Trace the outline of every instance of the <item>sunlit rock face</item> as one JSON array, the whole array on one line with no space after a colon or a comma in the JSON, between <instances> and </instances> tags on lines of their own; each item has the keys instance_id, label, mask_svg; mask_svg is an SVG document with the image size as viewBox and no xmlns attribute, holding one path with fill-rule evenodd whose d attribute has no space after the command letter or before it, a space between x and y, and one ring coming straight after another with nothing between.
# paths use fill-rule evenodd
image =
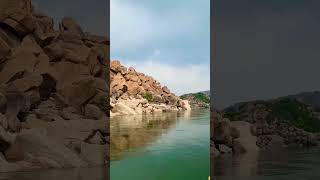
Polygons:
<instances>
[{"instance_id":1,"label":"sunlit rock face","mask_svg":"<svg viewBox=\"0 0 320 180\"><path fill-rule=\"evenodd\" d=\"M111 62L110 67L110 94L111 116L121 115L136 114L146 114L162 112L175 111L190 111L191 109L188 100L183 100L170 91L168 87L162 85L157 81L150 76L144 74L136 71L133 67L128 68L124 66L117 60Z\"/></svg>"}]
</instances>

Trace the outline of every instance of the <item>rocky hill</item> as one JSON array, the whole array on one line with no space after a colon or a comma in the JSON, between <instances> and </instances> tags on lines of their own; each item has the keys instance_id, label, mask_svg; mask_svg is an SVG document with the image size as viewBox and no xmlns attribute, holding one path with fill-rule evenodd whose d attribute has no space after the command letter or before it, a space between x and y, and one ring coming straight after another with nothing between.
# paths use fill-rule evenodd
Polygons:
<instances>
[{"instance_id":1,"label":"rocky hill","mask_svg":"<svg viewBox=\"0 0 320 180\"><path fill-rule=\"evenodd\" d=\"M180 95L181 99L188 100L192 108L209 108L210 106L210 92L208 91L202 91L204 92L193 93L185 94L181 96Z\"/></svg>"},{"instance_id":2,"label":"rocky hill","mask_svg":"<svg viewBox=\"0 0 320 180\"><path fill-rule=\"evenodd\" d=\"M190 106L187 100L183 100L170 91L167 86L161 86L160 82L157 81L150 76L144 74L136 71L134 68L130 67L128 68L124 66L117 60L111 62L110 67L110 92L111 116L117 115L132 114L154 113L157 112L171 111L190 110Z\"/></svg>"},{"instance_id":3,"label":"rocky hill","mask_svg":"<svg viewBox=\"0 0 320 180\"><path fill-rule=\"evenodd\" d=\"M247 130L251 132L245 139L251 139L250 144L256 144L260 150L270 150L282 148L289 146L301 146L303 147L316 146L319 140L320 124L319 113L315 111L315 108L309 104L305 104L300 100L301 95L295 96L288 96L266 101L254 101L239 103L233 106L227 108L221 112L214 111L213 125L214 127L212 136L212 140L216 153L247 152L250 148L239 141L242 137L240 132L243 131L242 127L236 126L241 122L246 125ZM292 97L300 97L297 99ZM253 138L248 138L249 136Z\"/></svg>"},{"instance_id":4,"label":"rocky hill","mask_svg":"<svg viewBox=\"0 0 320 180\"><path fill-rule=\"evenodd\" d=\"M84 32L77 22L70 17L66 17L61 20L59 30L55 30L53 18L38 13L34 11L30 0L0 0L0 152L0 172L32 170L42 168L60 168L83 167L102 165L108 160L108 145L109 139L108 120L109 88L108 84L109 78L109 41L108 37L103 37Z\"/></svg>"}]
</instances>

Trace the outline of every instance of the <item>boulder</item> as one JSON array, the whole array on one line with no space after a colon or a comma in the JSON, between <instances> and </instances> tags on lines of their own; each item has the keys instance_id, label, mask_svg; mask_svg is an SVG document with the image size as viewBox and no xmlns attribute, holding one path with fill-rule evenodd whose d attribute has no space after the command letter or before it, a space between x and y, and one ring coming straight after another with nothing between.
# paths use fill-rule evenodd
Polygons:
<instances>
[{"instance_id":1,"label":"boulder","mask_svg":"<svg viewBox=\"0 0 320 180\"><path fill-rule=\"evenodd\" d=\"M277 150L282 149L285 147L286 147L284 138L278 135L261 135L263 136L259 136L257 141L257 145L262 149L273 151Z\"/></svg>"},{"instance_id":2,"label":"boulder","mask_svg":"<svg viewBox=\"0 0 320 180\"><path fill-rule=\"evenodd\" d=\"M63 89L61 93L65 98L67 104L74 107L79 108L91 99L96 95L95 81L93 77L88 76L87 78L82 79L78 81L68 85Z\"/></svg>"},{"instance_id":3,"label":"boulder","mask_svg":"<svg viewBox=\"0 0 320 180\"><path fill-rule=\"evenodd\" d=\"M75 140L83 142L88 140L95 131L99 129L103 129L106 128L106 120L101 119L101 120L92 121L92 119L77 119L79 120L58 121L51 122L42 127L44 127L47 135L59 142L66 145Z\"/></svg>"},{"instance_id":4,"label":"boulder","mask_svg":"<svg viewBox=\"0 0 320 180\"><path fill-rule=\"evenodd\" d=\"M21 166L17 165L19 164L11 163L7 162L7 161L3 154L1 152L0 154L0 172L2 173L13 172L20 171L22 169Z\"/></svg>"},{"instance_id":5,"label":"boulder","mask_svg":"<svg viewBox=\"0 0 320 180\"><path fill-rule=\"evenodd\" d=\"M128 115L132 115L137 114L134 110L125 103L123 102L119 102L115 104L112 110L114 114L115 113L116 113Z\"/></svg>"},{"instance_id":6,"label":"boulder","mask_svg":"<svg viewBox=\"0 0 320 180\"><path fill-rule=\"evenodd\" d=\"M88 56L89 58L90 48L86 47L86 46L81 44L81 45L71 43L65 43L67 42L62 43L63 53L63 58L67 61L68 61L79 64L80 63L85 64L87 61Z\"/></svg>"},{"instance_id":7,"label":"boulder","mask_svg":"<svg viewBox=\"0 0 320 180\"><path fill-rule=\"evenodd\" d=\"M81 150L80 157L85 160L85 161L89 163L90 166L100 166L104 165L104 157L107 152L107 147L108 146L95 144L81 143Z\"/></svg>"},{"instance_id":8,"label":"boulder","mask_svg":"<svg viewBox=\"0 0 320 180\"><path fill-rule=\"evenodd\" d=\"M100 108L95 105L91 104L87 104L85 107L85 117L91 119L97 120L101 118L102 117L102 113L100 109Z\"/></svg>"},{"instance_id":9,"label":"boulder","mask_svg":"<svg viewBox=\"0 0 320 180\"><path fill-rule=\"evenodd\" d=\"M178 98L171 94L166 94L162 96L164 100L164 101L166 104L176 106L178 101Z\"/></svg>"},{"instance_id":10,"label":"boulder","mask_svg":"<svg viewBox=\"0 0 320 180\"><path fill-rule=\"evenodd\" d=\"M232 149L231 148L227 146L222 144L223 145L218 145L219 149L219 152L223 154L228 154L232 153Z\"/></svg>"},{"instance_id":11,"label":"boulder","mask_svg":"<svg viewBox=\"0 0 320 180\"><path fill-rule=\"evenodd\" d=\"M18 91L25 92L34 88L39 88L43 80L41 75L34 73L32 74L27 74L23 77L12 82L11 83Z\"/></svg>"},{"instance_id":12,"label":"boulder","mask_svg":"<svg viewBox=\"0 0 320 180\"><path fill-rule=\"evenodd\" d=\"M65 119L66 120L78 120L82 119L82 115L80 115L78 111L74 108L69 106L69 107L64 108L61 113L61 117Z\"/></svg>"},{"instance_id":13,"label":"boulder","mask_svg":"<svg viewBox=\"0 0 320 180\"><path fill-rule=\"evenodd\" d=\"M6 24L16 31L15 32L20 36L23 36L33 31L35 28L34 23L35 25L34 20L32 16L32 9L31 0L1 0L0 5L0 22Z\"/></svg>"},{"instance_id":14,"label":"boulder","mask_svg":"<svg viewBox=\"0 0 320 180\"><path fill-rule=\"evenodd\" d=\"M94 135L94 136L89 139L88 142L91 144L97 144L101 145L105 144L103 135L102 135L100 131L97 131Z\"/></svg>"},{"instance_id":15,"label":"boulder","mask_svg":"<svg viewBox=\"0 0 320 180\"><path fill-rule=\"evenodd\" d=\"M12 89L8 89L5 94L7 101L7 105L5 115L7 119L9 128L12 131L16 132L20 130L20 121L17 116L20 111L22 110L25 105L25 98L24 94L18 91L14 88Z\"/></svg>"},{"instance_id":16,"label":"boulder","mask_svg":"<svg viewBox=\"0 0 320 180\"><path fill-rule=\"evenodd\" d=\"M141 86L137 85L129 85L128 83L128 94L132 96L135 96L139 94L139 93L144 91L144 90Z\"/></svg>"},{"instance_id":17,"label":"boulder","mask_svg":"<svg viewBox=\"0 0 320 180\"><path fill-rule=\"evenodd\" d=\"M126 74L125 77L126 81L138 82L139 84L140 81L139 77L135 75L130 74Z\"/></svg>"},{"instance_id":18,"label":"boulder","mask_svg":"<svg viewBox=\"0 0 320 180\"><path fill-rule=\"evenodd\" d=\"M49 57L51 62L60 61L61 61L63 57L65 52L64 51L63 46L62 48L62 43L58 42L54 42L56 43L52 43L44 48L44 50Z\"/></svg>"},{"instance_id":19,"label":"boulder","mask_svg":"<svg viewBox=\"0 0 320 180\"><path fill-rule=\"evenodd\" d=\"M8 122L6 116L1 113L0 114L0 128L3 127L1 128L7 129L8 127Z\"/></svg>"},{"instance_id":20,"label":"boulder","mask_svg":"<svg viewBox=\"0 0 320 180\"><path fill-rule=\"evenodd\" d=\"M64 17L62 20L61 24L59 25L60 31L66 31L81 35L82 36L84 35L83 31L79 24L72 18L70 17Z\"/></svg>"},{"instance_id":21,"label":"boulder","mask_svg":"<svg viewBox=\"0 0 320 180\"><path fill-rule=\"evenodd\" d=\"M7 99L4 94L0 92L0 113L4 113L6 109Z\"/></svg>"},{"instance_id":22,"label":"boulder","mask_svg":"<svg viewBox=\"0 0 320 180\"><path fill-rule=\"evenodd\" d=\"M20 46L14 49L11 56L10 57L9 56L7 61L6 66L1 72L0 70L0 83L7 83L12 81L20 77L23 77L24 73L33 73L42 74L48 72L49 66L49 59L47 55L45 54L41 48L35 41L31 36L26 36L23 40ZM28 58L28 61L24 60Z\"/></svg>"},{"instance_id":23,"label":"boulder","mask_svg":"<svg viewBox=\"0 0 320 180\"><path fill-rule=\"evenodd\" d=\"M126 81L123 76L119 73L115 76L114 77L110 84L111 92L112 93L125 89L127 90L128 86ZM127 91L122 91L125 92Z\"/></svg>"},{"instance_id":24,"label":"boulder","mask_svg":"<svg viewBox=\"0 0 320 180\"><path fill-rule=\"evenodd\" d=\"M10 27L4 24L0 24L0 56L1 58L7 56L11 52L11 48L15 48L20 44L20 40L18 36L14 34L14 33Z\"/></svg>"},{"instance_id":25,"label":"boulder","mask_svg":"<svg viewBox=\"0 0 320 180\"><path fill-rule=\"evenodd\" d=\"M162 91L166 93L166 94L170 94L171 93L167 86L163 86L165 87L162 87Z\"/></svg>"},{"instance_id":26,"label":"boulder","mask_svg":"<svg viewBox=\"0 0 320 180\"><path fill-rule=\"evenodd\" d=\"M86 32L83 38L86 41L88 41L100 44L109 45L110 45L110 39L106 37L102 36L94 35Z\"/></svg>"},{"instance_id":27,"label":"boulder","mask_svg":"<svg viewBox=\"0 0 320 180\"><path fill-rule=\"evenodd\" d=\"M232 139L230 130L231 124L230 120L226 119L221 120L223 121L215 122L214 127L213 141L218 142L222 144L232 145Z\"/></svg>"},{"instance_id":28,"label":"boulder","mask_svg":"<svg viewBox=\"0 0 320 180\"><path fill-rule=\"evenodd\" d=\"M184 110L191 110L191 107L188 101L186 100L182 100L182 104L181 105Z\"/></svg>"},{"instance_id":29,"label":"boulder","mask_svg":"<svg viewBox=\"0 0 320 180\"><path fill-rule=\"evenodd\" d=\"M7 132L6 131L1 125L0 128L0 155L1 153L1 152L5 152L10 146L10 145L12 142L14 138L12 135ZM0 117L1 119L1 115Z\"/></svg>"},{"instance_id":30,"label":"boulder","mask_svg":"<svg viewBox=\"0 0 320 180\"><path fill-rule=\"evenodd\" d=\"M233 139L233 153L236 154L240 154L245 153L252 154L250 155L256 154L259 152L259 148L256 143L257 141L257 137L252 134L251 131L251 127L252 125L250 123L242 121L233 121L231 122L233 127L239 130L239 138Z\"/></svg>"},{"instance_id":31,"label":"boulder","mask_svg":"<svg viewBox=\"0 0 320 180\"><path fill-rule=\"evenodd\" d=\"M17 135L14 142L6 152L7 161L14 162L26 160L33 162L37 165L43 168L64 168L79 167L83 167L87 166L86 162L81 159L75 154L65 146L59 143L47 136L35 130L25 130L25 131Z\"/></svg>"}]
</instances>

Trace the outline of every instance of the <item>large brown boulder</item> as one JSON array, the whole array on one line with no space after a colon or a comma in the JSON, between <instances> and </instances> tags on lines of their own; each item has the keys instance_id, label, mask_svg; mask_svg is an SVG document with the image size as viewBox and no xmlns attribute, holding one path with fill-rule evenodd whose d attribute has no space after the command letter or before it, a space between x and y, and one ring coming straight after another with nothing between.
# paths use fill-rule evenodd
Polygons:
<instances>
[{"instance_id":1,"label":"large brown boulder","mask_svg":"<svg viewBox=\"0 0 320 180\"><path fill-rule=\"evenodd\" d=\"M62 95L65 97L66 103L72 106L79 108L82 106L96 95L95 81L93 77L88 76L88 77L82 79L66 86L62 91Z\"/></svg>"},{"instance_id":2,"label":"large brown boulder","mask_svg":"<svg viewBox=\"0 0 320 180\"><path fill-rule=\"evenodd\" d=\"M59 143L47 136L35 130L27 130L17 135L14 142L6 152L6 156L8 161L12 162L16 162L20 161L25 160L36 162L37 166L48 168L63 168L78 167L82 167L86 166L86 162L84 161L65 146Z\"/></svg>"},{"instance_id":3,"label":"large brown boulder","mask_svg":"<svg viewBox=\"0 0 320 180\"><path fill-rule=\"evenodd\" d=\"M35 28L35 21L32 15L32 9L31 0L1 0L0 3L0 22L1 22L11 27L19 36L23 36L27 34L32 32Z\"/></svg>"},{"instance_id":4,"label":"large brown boulder","mask_svg":"<svg viewBox=\"0 0 320 180\"><path fill-rule=\"evenodd\" d=\"M114 71L115 73L119 73L123 74L128 70L122 65L121 65L120 61L116 60L114 61L112 61L110 65L110 70Z\"/></svg>"},{"instance_id":5,"label":"large brown boulder","mask_svg":"<svg viewBox=\"0 0 320 180\"><path fill-rule=\"evenodd\" d=\"M73 18L69 17L64 17L62 20L62 21L59 27L60 29L60 31L67 31L73 33L78 34L82 36L84 35L82 28L80 26Z\"/></svg>"},{"instance_id":6,"label":"large brown boulder","mask_svg":"<svg viewBox=\"0 0 320 180\"><path fill-rule=\"evenodd\" d=\"M4 69L0 72L0 83L8 83L13 78L17 78L17 76L23 76L24 73L36 73L40 74L48 72L49 66L49 59L40 46L36 43L35 39L31 36L26 36L23 40L20 46L14 49L11 56L9 56Z\"/></svg>"}]
</instances>

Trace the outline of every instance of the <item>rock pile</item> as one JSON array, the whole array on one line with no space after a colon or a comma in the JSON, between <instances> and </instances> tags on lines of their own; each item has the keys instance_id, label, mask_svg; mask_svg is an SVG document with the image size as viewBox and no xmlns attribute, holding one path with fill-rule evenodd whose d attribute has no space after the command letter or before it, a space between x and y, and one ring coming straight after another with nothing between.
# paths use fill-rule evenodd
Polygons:
<instances>
[{"instance_id":1,"label":"rock pile","mask_svg":"<svg viewBox=\"0 0 320 180\"><path fill-rule=\"evenodd\" d=\"M285 148L289 146L308 147L318 145L319 137L319 133L313 133L305 130L294 125L292 122L294 116L286 121L279 119L273 114L272 107L280 101L276 100L276 101L267 102L263 101L256 101L238 104L228 108L222 112L212 111L211 128L211 151L216 157L220 154L227 153L239 154L247 152L253 149L260 148L258 149L272 151ZM292 113L292 112L282 107L281 112L288 114ZM302 109L298 109L306 113L309 111ZM247 139L244 141L239 141L239 138ZM246 133L246 137L242 135ZM319 121L315 119L314 121Z\"/></svg>"},{"instance_id":2,"label":"rock pile","mask_svg":"<svg viewBox=\"0 0 320 180\"><path fill-rule=\"evenodd\" d=\"M159 112L170 111L191 110L190 106L187 100L182 100L168 89L168 87L164 86L162 88L161 84L154 79L150 76L137 72L133 67L127 68L125 67L117 60L111 62L110 67L110 88L111 116L115 115L134 114L150 113Z\"/></svg>"},{"instance_id":3,"label":"rock pile","mask_svg":"<svg viewBox=\"0 0 320 180\"><path fill-rule=\"evenodd\" d=\"M109 88L108 84L109 78L109 39L84 32L77 22L69 17L63 18L58 31L54 29L54 22L52 18L34 11L30 0L0 0L0 7L0 172L17 171L45 168L61 168L95 166L103 165L107 159L109 138L108 121Z\"/></svg>"},{"instance_id":4,"label":"rock pile","mask_svg":"<svg viewBox=\"0 0 320 180\"><path fill-rule=\"evenodd\" d=\"M197 92L199 93L195 93L185 94L181 96L180 97L185 100L188 100L192 109L203 108L209 108L210 106L210 95L208 95L203 92Z\"/></svg>"},{"instance_id":5,"label":"rock pile","mask_svg":"<svg viewBox=\"0 0 320 180\"><path fill-rule=\"evenodd\" d=\"M217 111L213 110L211 114L212 120L211 127L211 154L215 157L221 154L241 154L246 153L255 154L259 151L259 147L256 144L257 138L253 132L254 126L248 122L242 121L231 121L227 118L223 118Z\"/></svg>"}]
</instances>

